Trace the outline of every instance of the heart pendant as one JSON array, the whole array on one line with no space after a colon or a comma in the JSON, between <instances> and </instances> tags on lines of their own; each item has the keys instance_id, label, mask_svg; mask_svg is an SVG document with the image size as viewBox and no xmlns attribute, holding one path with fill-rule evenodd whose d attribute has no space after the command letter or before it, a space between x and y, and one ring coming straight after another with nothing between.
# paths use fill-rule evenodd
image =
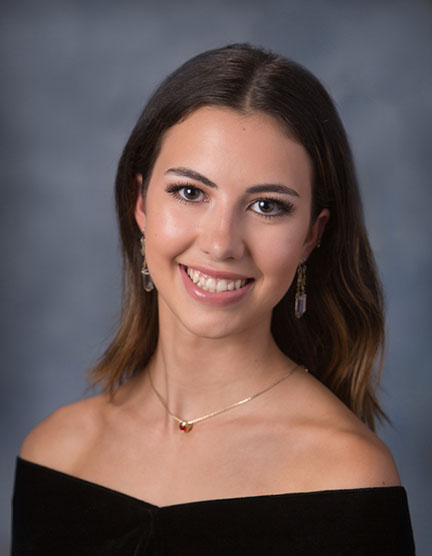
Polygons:
<instances>
[{"instance_id":1,"label":"heart pendant","mask_svg":"<svg viewBox=\"0 0 432 556\"><path fill-rule=\"evenodd\" d=\"M192 424L187 421L181 421L179 424L179 429L184 432L186 432L186 433L191 431L193 427L193 424Z\"/></svg>"}]
</instances>

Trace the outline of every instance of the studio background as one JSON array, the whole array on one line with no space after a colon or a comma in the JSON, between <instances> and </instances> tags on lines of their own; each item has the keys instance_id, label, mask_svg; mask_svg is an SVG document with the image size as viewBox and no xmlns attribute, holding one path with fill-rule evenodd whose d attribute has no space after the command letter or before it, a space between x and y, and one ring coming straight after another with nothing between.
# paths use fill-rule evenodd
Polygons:
<instances>
[{"instance_id":1,"label":"studio background","mask_svg":"<svg viewBox=\"0 0 432 556\"><path fill-rule=\"evenodd\" d=\"M351 140L363 196L366 219L386 293L389 342L381 392L382 403L394 425L381 427L378 433L392 450L408 495L418 554L425 556L432 543L430 524L432 487L431 392L431 174L432 79L430 70L432 37L432 4L428 1L239 0L235 1L71 1L3 2L0 29L2 85L1 92L1 231L2 357L0 393L1 431L0 478L0 554L8 554L10 538L10 508L16 455L27 432L55 409L86 395L86 372L104 349L115 328L119 310L121 277L118 239L113 206L113 183L119 155L147 97L163 77L192 55L231 42L249 42L275 50L309 67L323 82L335 100Z\"/></svg>"}]
</instances>

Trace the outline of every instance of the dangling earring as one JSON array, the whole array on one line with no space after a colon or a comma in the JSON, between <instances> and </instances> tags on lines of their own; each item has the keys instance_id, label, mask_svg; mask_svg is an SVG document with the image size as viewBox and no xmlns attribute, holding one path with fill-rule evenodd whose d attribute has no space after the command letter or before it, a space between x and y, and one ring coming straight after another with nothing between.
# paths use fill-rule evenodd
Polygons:
<instances>
[{"instance_id":1,"label":"dangling earring","mask_svg":"<svg viewBox=\"0 0 432 556\"><path fill-rule=\"evenodd\" d=\"M305 292L306 280L306 265L303 261L297 268L297 286L295 298L295 316L299 319L306 311L306 299L307 297Z\"/></svg>"},{"instance_id":2,"label":"dangling earring","mask_svg":"<svg viewBox=\"0 0 432 556\"><path fill-rule=\"evenodd\" d=\"M154 288L154 284L151 278L145 257L145 238L143 234L140 240L141 244L141 253L143 257L141 272L143 280L143 287L146 292L151 292Z\"/></svg>"}]
</instances>

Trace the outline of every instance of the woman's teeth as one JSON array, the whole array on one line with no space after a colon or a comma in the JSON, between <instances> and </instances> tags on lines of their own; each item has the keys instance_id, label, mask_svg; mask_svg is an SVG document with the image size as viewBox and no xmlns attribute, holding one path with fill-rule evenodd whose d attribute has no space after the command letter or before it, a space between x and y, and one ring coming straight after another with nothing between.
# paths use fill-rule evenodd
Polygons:
<instances>
[{"instance_id":1,"label":"woman's teeth","mask_svg":"<svg viewBox=\"0 0 432 556\"><path fill-rule=\"evenodd\" d=\"M204 290L215 293L236 290L241 288L246 284L247 280L235 280L235 281L223 279L208 278L203 275L198 271L191 268L186 268L186 272L193 282L199 287Z\"/></svg>"}]
</instances>

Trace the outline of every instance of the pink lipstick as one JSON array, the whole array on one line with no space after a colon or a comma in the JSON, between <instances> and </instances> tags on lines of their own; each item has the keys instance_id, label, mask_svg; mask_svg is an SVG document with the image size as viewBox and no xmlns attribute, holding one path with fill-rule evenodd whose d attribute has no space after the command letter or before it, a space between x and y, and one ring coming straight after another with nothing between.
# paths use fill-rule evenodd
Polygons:
<instances>
[{"instance_id":1,"label":"pink lipstick","mask_svg":"<svg viewBox=\"0 0 432 556\"><path fill-rule=\"evenodd\" d=\"M205 270L198 267L192 267L208 276L222 279L233 280L248 280L244 286L238 289L221 292L212 292L204 290L194 283L187 273L184 265L179 264L179 269L187 291L192 298L204 304L221 307L230 305L238 302L245 298L253 286L254 281L238 274Z\"/></svg>"}]
</instances>

